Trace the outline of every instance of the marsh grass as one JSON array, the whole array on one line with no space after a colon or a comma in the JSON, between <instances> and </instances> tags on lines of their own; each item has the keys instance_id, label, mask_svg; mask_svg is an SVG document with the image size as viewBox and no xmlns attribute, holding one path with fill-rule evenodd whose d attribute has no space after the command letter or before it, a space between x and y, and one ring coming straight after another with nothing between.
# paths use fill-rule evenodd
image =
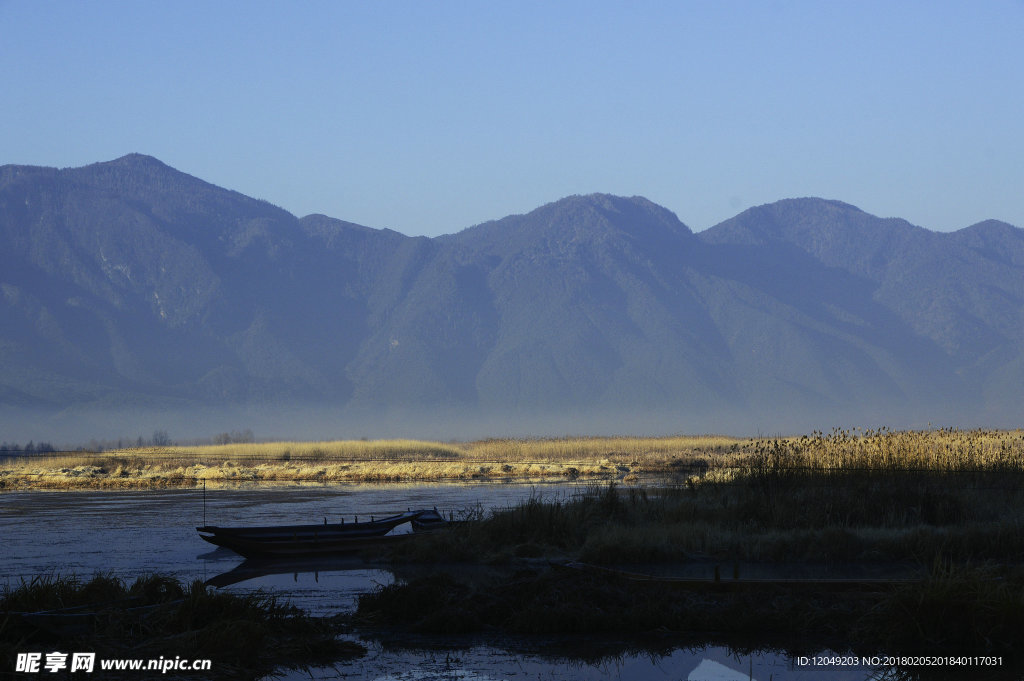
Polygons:
<instances>
[{"instance_id":1,"label":"marsh grass","mask_svg":"<svg viewBox=\"0 0 1024 681\"><path fill-rule=\"evenodd\" d=\"M777 500L797 489L827 489L807 502L828 507L828 496L841 488L859 494L880 482L889 490L897 477L907 482L897 493L911 493L915 502L905 506L924 518L957 517L961 512L951 499L940 494L950 473L958 475L959 484L979 489L1017 484L1024 467L1024 434L1020 431L963 431L952 429L925 431L836 431L792 438L738 439L719 436L631 437L593 437L483 440L461 444L411 440L243 443L195 447L140 448L99 453L65 454L0 460L0 489L151 488L245 483L435 481L507 480L512 481L568 480L703 485L739 484L759 491L770 515L781 511Z\"/></svg>"},{"instance_id":2,"label":"marsh grass","mask_svg":"<svg viewBox=\"0 0 1024 681\"><path fill-rule=\"evenodd\" d=\"M942 557L960 562L1020 560L1024 555L1024 476L1020 433L937 431L914 433L869 432L855 436L839 430L831 435L755 442L728 453L733 465L716 465L660 486L596 485L575 496L558 499L531 498L515 508L496 510L490 517L442 540L453 545L439 550L491 560L519 556L559 555L597 563L667 562L699 559L737 561L908 562L925 566Z\"/></svg>"},{"instance_id":3,"label":"marsh grass","mask_svg":"<svg viewBox=\"0 0 1024 681\"><path fill-rule=\"evenodd\" d=\"M24 581L15 587L5 587L0 596L0 656L12 660L15 653L54 645L98 652L99 656L154 658L161 656L213 660L212 678L255 678L279 666L299 667L364 654L364 648L336 640L337 629L329 622L309 617L297 609L263 593L239 594L210 590L198 581L186 586L166 576L145 576L130 585L110 575L98 575L86 582L74 577L49 575ZM22 619L17 614L72 608L86 605L91 618L81 631L54 633Z\"/></svg>"},{"instance_id":4,"label":"marsh grass","mask_svg":"<svg viewBox=\"0 0 1024 681\"><path fill-rule=\"evenodd\" d=\"M1024 641L1024 574L1019 567L1002 567L989 564L960 566L948 561L936 563L926 580L921 583L899 587L859 624L867 630L885 626L887 644L906 650L957 650L984 651L995 648L1018 653ZM889 622L900 623L898 627L890 626Z\"/></svg>"},{"instance_id":5,"label":"marsh grass","mask_svg":"<svg viewBox=\"0 0 1024 681\"><path fill-rule=\"evenodd\" d=\"M947 564L920 582L879 590L842 592L794 583L763 585L755 589L720 589L662 582L624 579L612 571L582 571L553 567L536 567L503 572L473 582L438 573L392 584L360 597L354 621L364 635L401 645L405 634L475 634L610 637L617 641L632 640L632 648L669 651L684 645L724 644L753 650L770 645L787 650L790 655L813 655L825 650L862 656L899 655L984 655L1004 657L995 677L967 674L971 678L1018 678L1024 666L1020 653L1024 640L1024 580L1018 571L985 567L952 567ZM965 678L963 669L938 677L919 666L887 670L888 678Z\"/></svg>"},{"instance_id":6,"label":"marsh grass","mask_svg":"<svg viewBox=\"0 0 1024 681\"><path fill-rule=\"evenodd\" d=\"M1020 678L1024 665L1024 579L1024 477L1019 458L1019 434L985 435L965 456L959 453L950 462L941 457L968 434L919 433L920 452L907 449L907 434L871 433L853 438L846 434L755 443L742 465L692 475L679 484L654 487L596 484L577 494L554 499L533 497L514 507L492 511L487 517L399 548L392 559L418 561L430 555L506 568L489 582L469 582L442 573L398 582L360 599L356 622L372 631L382 626L422 632L637 636L646 645L674 647L713 638L729 645L765 645L766 639L804 656L826 649L863 655L1001 655L1006 661L993 678ZM644 564L654 573L669 574L682 564L721 568L724 582L731 566L747 563L798 565L804 575L874 566L873 572L899 578L846 590L830 588L826 580L723 584L666 579L633 580L616 569L565 572L565 560L616 567ZM917 667L888 669L886 678L934 678ZM937 678L961 678L960 671Z\"/></svg>"},{"instance_id":7,"label":"marsh grass","mask_svg":"<svg viewBox=\"0 0 1024 681\"><path fill-rule=\"evenodd\" d=\"M562 480L614 480L631 475L670 476L709 468L710 460L737 461L736 454L750 442L730 438L712 436L659 438L580 438L488 440L466 443L445 443L410 440L244 443L195 447L144 448L97 453L11 458L0 461L0 489L153 488L202 484L233 484L243 482L341 482L510 480L525 481Z\"/></svg>"}]
</instances>

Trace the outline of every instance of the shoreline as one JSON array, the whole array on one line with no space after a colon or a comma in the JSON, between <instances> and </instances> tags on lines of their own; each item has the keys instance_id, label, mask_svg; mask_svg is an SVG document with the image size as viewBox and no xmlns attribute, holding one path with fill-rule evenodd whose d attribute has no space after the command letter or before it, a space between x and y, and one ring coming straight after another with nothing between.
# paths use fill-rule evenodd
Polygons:
<instances>
[{"instance_id":1,"label":"shoreline","mask_svg":"<svg viewBox=\"0 0 1024 681\"><path fill-rule=\"evenodd\" d=\"M494 482L531 483L562 481L605 482L679 478L691 472L707 471L713 458L720 463L737 460L737 453L750 448L750 441L716 436L653 438L569 438L522 440L489 440L467 443L447 443L407 440L254 443L192 447L139 448L96 453L73 453L0 459L0 492L32 489L137 490L248 484L427 482Z\"/></svg>"},{"instance_id":2,"label":"shoreline","mask_svg":"<svg viewBox=\"0 0 1024 681\"><path fill-rule=\"evenodd\" d=\"M464 443L400 440L250 443L186 447L174 446L0 458L0 492L27 489L141 490L246 484L425 482L491 482L531 483L559 481L681 484L724 483L753 476L777 478L788 471L821 479L873 471L877 473L958 474L1019 473L1024 471L1024 432L946 429L922 431L838 430L784 438L741 439L724 436L592 437L482 440Z\"/></svg>"},{"instance_id":3,"label":"shoreline","mask_svg":"<svg viewBox=\"0 0 1024 681\"><path fill-rule=\"evenodd\" d=\"M541 494L392 548L380 557L394 567L395 584L366 596L362 613L340 621L372 639L391 646L411 635L440 633L449 648L463 635L535 636L554 641L566 636L633 636L675 648L710 628L736 644L763 642L766 628L793 651L811 639L871 656L883 651L964 652L1005 655L1010 675L1022 670L1015 652L1024 646L1024 571L1018 566L1024 547L1024 441L1019 432L933 431L850 435L843 432L799 438L736 442L717 449L648 438L633 452L608 439L502 442L512 470L545 461L551 471L577 467L588 458L616 478L589 481L581 470L579 491L546 500ZM216 467L227 472L257 468L276 452L252 450L184 452L109 453L106 474L145 472L148 464L215 466L211 454L234 456ZM352 466L356 461L337 461L349 446L378 447L377 456L357 462L373 468L424 466L422 444L318 443L318 461L299 461L309 451L270 461L275 467ZM496 461L495 443L471 443L442 460L435 450L430 466L455 465L481 473L484 457ZM275 487L325 486L341 481L237 480L207 485ZM504 569L498 575L467 576L465 565ZM870 574L897 563L913 575ZM442 483L484 485L496 480L481 476ZM534 484L564 483L568 477L552 474ZM828 568L850 564L849 574L827 575ZM567 572L551 563L585 563ZM639 484L621 484L628 475L635 475ZM781 574L788 561L796 574Z\"/></svg>"}]
</instances>

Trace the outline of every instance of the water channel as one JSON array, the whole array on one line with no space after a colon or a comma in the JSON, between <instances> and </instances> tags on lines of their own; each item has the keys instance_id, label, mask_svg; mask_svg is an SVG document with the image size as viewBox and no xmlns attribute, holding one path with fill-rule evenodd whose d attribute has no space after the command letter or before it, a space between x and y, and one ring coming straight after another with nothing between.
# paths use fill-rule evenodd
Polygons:
<instances>
[{"instance_id":1,"label":"water channel","mask_svg":"<svg viewBox=\"0 0 1024 681\"><path fill-rule=\"evenodd\" d=\"M466 509L507 507L532 496L565 498L581 489L573 484L528 485L483 483L475 484L348 484L239 487L204 491L200 489L111 492L61 492L33 491L0 493L0 566L0 586L16 587L22 580L45 574L75 575L85 578L104 571L130 582L142 574L170 574L185 582L215 578L241 565L242 557L202 542L194 528L199 525L292 524L393 513L412 508ZM617 679L712 681L750 680L859 681L874 676L868 667L814 669L772 652L737 655L719 646L675 651L669 655L612 655L595 662L541 654L524 642L499 646L479 644L444 650L432 646L397 651L364 641L370 651L365 657L329 668L280 673L280 679L355 679L367 681L494 681L501 679L612 681ZM352 609L359 594L395 581L391 570L340 560L263 574L223 587L234 590L263 590L284 598L317 616Z\"/></svg>"}]
</instances>

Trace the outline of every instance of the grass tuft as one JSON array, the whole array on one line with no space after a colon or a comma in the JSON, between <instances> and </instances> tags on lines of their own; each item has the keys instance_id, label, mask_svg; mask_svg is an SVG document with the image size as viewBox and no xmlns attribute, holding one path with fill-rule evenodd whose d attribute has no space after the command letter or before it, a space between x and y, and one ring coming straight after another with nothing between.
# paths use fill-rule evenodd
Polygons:
<instances>
[{"instance_id":1,"label":"grass tuft","mask_svg":"<svg viewBox=\"0 0 1024 681\"><path fill-rule=\"evenodd\" d=\"M11 660L18 651L56 647L95 651L99 657L174 658L211 659L213 667L210 678L255 678L281 666L299 668L363 654L365 649L336 639L338 631L330 622L312 618L264 593L242 595L211 590L198 581L185 586L173 578L152 575L140 578L130 585L111 575L98 575L86 582L73 577L49 576L34 578L0 592L0 657ZM78 608L56 622L22 617L19 613L34 613Z\"/></svg>"}]
</instances>

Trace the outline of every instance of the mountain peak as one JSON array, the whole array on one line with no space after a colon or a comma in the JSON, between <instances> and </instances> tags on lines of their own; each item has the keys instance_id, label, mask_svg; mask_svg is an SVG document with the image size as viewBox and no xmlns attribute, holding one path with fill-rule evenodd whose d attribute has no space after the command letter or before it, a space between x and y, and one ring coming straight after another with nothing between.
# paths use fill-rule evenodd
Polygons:
<instances>
[{"instance_id":1,"label":"mountain peak","mask_svg":"<svg viewBox=\"0 0 1024 681\"><path fill-rule=\"evenodd\" d=\"M161 185L168 182L176 183L181 182L198 183L213 187L205 182L165 164L157 158L139 153L131 153L112 160L90 164L82 167L70 168L64 170L80 179L91 182L113 181L119 184L127 181L133 183L141 181L156 182Z\"/></svg>"},{"instance_id":2,"label":"mountain peak","mask_svg":"<svg viewBox=\"0 0 1024 681\"><path fill-rule=\"evenodd\" d=\"M757 245L772 242L793 242L814 250L828 243L840 240L883 240L894 237L904 238L913 233L925 234L929 231L901 219L876 217L855 206L840 201L813 197L787 199L754 207L703 232L700 236L709 243L730 243L738 245Z\"/></svg>"},{"instance_id":3,"label":"mountain peak","mask_svg":"<svg viewBox=\"0 0 1024 681\"><path fill-rule=\"evenodd\" d=\"M679 227L689 231L678 219L674 213L642 196L635 195L627 197L604 193L593 193L584 195L571 195L536 209L530 214L549 209L565 210L586 209L600 212L608 216L614 215L635 216L639 213L645 213L657 216L661 219L678 223Z\"/></svg>"},{"instance_id":4,"label":"mountain peak","mask_svg":"<svg viewBox=\"0 0 1024 681\"><path fill-rule=\"evenodd\" d=\"M175 170L158 159L149 155L133 152L110 161L97 163L85 167L101 168L105 167L110 168L143 169L164 170Z\"/></svg>"},{"instance_id":5,"label":"mountain peak","mask_svg":"<svg viewBox=\"0 0 1024 681\"><path fill-rule=\"evenodd\" d=\"M799 249L827 266L842 268L859 275L878 280L885 277L896 253L916 253L920 255L931 249L942 236L898 218L880 218L844 202L815 198L784 200L752 208L700 234L700 238L708 244L777 249Z\"/></svg>"},{"instance_id":6,"label":"mountain peak","mask_svg":"<svg viewBox=\"0 0 1024 681\"><path fill-rule=\"evenodd\" d=\"M1000 235L1004 236L1011 235L1017 236L1023 231L1014 225L998 220L992 219L988 219L959 230L959 233L968 234Z\"/></svg>"},{"instance_id":7,"label":"mountain peak","mask_svg":"<svg viewBox=\"0 0 1024 681\"><path fill-rule=\"evenodd\" d=\"M161 166L167 166L162 161L152 156L136 152L132 152L116 159L110 163L121 163L125 164L130 163L136 163L153 164Z\"/></svg>"},{"instance_id":8,"label":"mountain peak","mask_svg":"<svg viewBox=\"0 0 1024 681\"><path fill-rule=\"evenodd\" d=\"M692 232L670 211L640 196L626 197L600 193L584 195L572 195L544 205L526 214L511 215L502 219L480 224L450 237L470 246L477 244L502 245L502 249L545 248L561 248L561 245L624 237L637 238L646 240L692 236Z\"/></svg>"},{"instance_id":9,"label":"mountain peak","mask_svg":"<svg viewBox=\"0 0 1024 681\"><path fill-rule=\"evenodd\" d=\"M1009 263L1016 267L1024 266L1024 230L1002 221L990 219L975 224L957 231L949 235L954 242L960 243L990 259L1005 263Z\"/></svg>"},{"instance_id":10,"label":"mountain peak","mask_svg":"<svg viewBox=\"0 0 1024 681\"><path fill-rule=\"evenodd\" d=\"M785 199L749 208L738 215L720 224L741 223L749 227L757 226L757 231L763 235L774 234L796 225L814 225L831 224L838 220L860 219L869 215L857 207L837 200L814 197L801 197Z\"/></svg>"}]
</instances>

